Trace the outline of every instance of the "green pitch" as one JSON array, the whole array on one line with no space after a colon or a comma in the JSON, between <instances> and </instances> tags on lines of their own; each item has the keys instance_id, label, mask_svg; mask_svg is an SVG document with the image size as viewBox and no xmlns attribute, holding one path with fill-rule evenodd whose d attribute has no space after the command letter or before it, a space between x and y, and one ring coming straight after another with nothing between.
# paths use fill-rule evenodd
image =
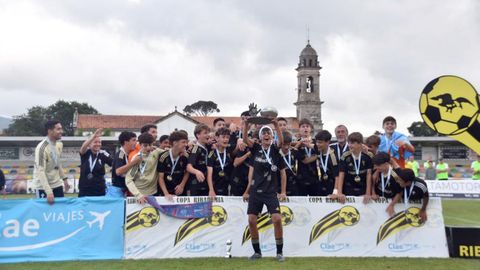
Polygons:
<instances>
[{"instance_id":1,"label":"green pitch","mask_svg":"<svg viewBox=\"0 0 480 270\"><path fill-rule=\"evenodd\" d=\"M261 270L282 269L293 269L297 270L308 269L316 270L323 269L331 269L340 270L345 269L360 270L383 269L394 269L423 270L427 269L444 270L480 269L480 261L472 259L413 259L373 258L287 258L285 262L281 263L276 262L273 258L263 258L259 261L252 262L244 258L225 259L219 258L189 259L141 260L110 261L66 262L44 263L32 263L0 265L0 269L5 270L20 270L72 269L79 270L83 269L92 270L113 270L130 269L134 270L145 269L193 269L197 270L224 269L240 269L244 270L249 269Z\"/></svg>"},{"instance_id":2,"label":"green pitch","mask_svg":"<svg viewBox=\"0 0 480 270\"><path fill-rule=\"evenodd\" d=\"M83 269L92 270L114 270L165 269L193 269L197 270L222 269L253 269L257 270L284 269L293 269L297 270L310 269L333 269L337 270L348 269L356 270L385 269L407 269L411 270L420 269L450 270L473 269L480 269L480 260L470 259L424 259L404 258L398 259L392 258L297 258L287 258L287 262L279 263L272 258L264 258L257 262L251 262L244 258L223 259L219 258L187 259L149 260L80 261L66 262L38 263L6 264L0 264L0 270L15 270L72 269L79 270ZM456 226L480 226L480 215L476 214L480 211L480 200L442 200L445 225ZM32 195L7 195L0 198L9 199L32 198Z\"/></svg>"}]
</instances>

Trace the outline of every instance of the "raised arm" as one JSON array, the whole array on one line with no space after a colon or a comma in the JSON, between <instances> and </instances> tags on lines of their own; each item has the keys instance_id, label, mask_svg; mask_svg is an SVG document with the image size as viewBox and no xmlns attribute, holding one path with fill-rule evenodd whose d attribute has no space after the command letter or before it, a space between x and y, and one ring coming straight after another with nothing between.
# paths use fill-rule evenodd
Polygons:
<instances>
[{"instance_id":1,"label":"raised arm","mask_svg":"<svg viewBox=\"0 0 480 270\"><path fill-rule=\"evenodd\" d=\"M254 143L253 141L248 138L248 130L250 126L250 125L246 120L246 118L243 118L242 121L242 125L243 129L242 136L243 142L250 148L252 148Z\"/></svg>"},{"instance_id":2,"label":"raised arm","mask_svg":"<svg viewBox=\"0 0 480 270\"><path fill-rule=\"evenodd\" d=\"M283 135L278 124L278 120L276 118L272 120L272 124L274 125L275 130L277 134L278 140L277 146L280 147L283 145L284 140Z\"/></svg>"},{"instance_id":3,"label":"raised arm","mask_svg":"<svg viewBox=\"0 0 480 270\"><path fill-rule=\"evenodd\" d=\"M96 130L93 135L84 142L81 147L79 152L80 152L81 155L85 154L85 153L88 149L89 145L90 146L94 139L100 137L102 134L103 130L104 129L100 128Z\"/></svg>"}]
</instances>

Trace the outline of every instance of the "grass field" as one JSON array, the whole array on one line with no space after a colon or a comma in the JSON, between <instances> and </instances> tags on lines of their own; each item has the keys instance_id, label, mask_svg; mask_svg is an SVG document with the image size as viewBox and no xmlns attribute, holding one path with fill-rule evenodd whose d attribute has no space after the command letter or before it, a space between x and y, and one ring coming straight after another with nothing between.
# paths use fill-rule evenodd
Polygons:
<instances>
[{"instance_id":1,"label":"grass field","mask_svg":"<svg viewBox=\"0 0 480 270\"><path fill-rule=\"evenodd\" d=\"M299 270L308 269L317 270L322 269L341 270L345 269L358 270L383 269L422 270L468 270L476 270L480 269L480 261L471 259L402 259L380 258L288 258L284 263L279 263L270 258L264 258L259 261L251 262L244 258L225 259L217 258L206 258L204 259L182 259L148 260L101 261L40 263L31 263L0 265L0 269L5 270L51 270L69 269L80 270L84 269L89 270L102 270L157 269L161 270L170 269L193 269L197 270L222 269L240 269L244 270L249 269L261 270L280 269L292 269Z\"/></svg>"},{"instance_id":2,"label":"grass field","mask_svg":"<svg viewBox=\"0 0 480 270\"><path fill-rule=\"evenodd\" d=\"M244 258L223 259L219 258L190 259L158 260L140 260L84 261L57 262L45 263L0 264L0 270L26 270L63 269L112 270L133 269L137 270L144 269L182 269L191 268L196 270L211 269L254 269L258 270L269 269L293 269L297 270L308 269L332 269L336 270L349 269L355 270L370 269L406 269L411 270L420 269L424 270L429 269L439 270L444 269L465 269L480 270L480 260L468 259L423 259L405 258L399 259L387 258L292 258L287 258L287 262L279 263L272 258L264 258L257 262L251 262ZM456 226L480 226L480 204L480 200L442 200L445 225ZM32 198L32 195L8 195L1 198L10 199Z\"/></svg>"}]
</instances>

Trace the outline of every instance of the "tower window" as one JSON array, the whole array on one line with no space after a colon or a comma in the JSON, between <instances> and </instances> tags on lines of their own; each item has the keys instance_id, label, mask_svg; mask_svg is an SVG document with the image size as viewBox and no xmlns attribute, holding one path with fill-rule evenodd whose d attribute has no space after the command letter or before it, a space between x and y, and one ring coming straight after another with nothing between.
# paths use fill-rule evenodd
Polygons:
<instances>
[{"instance_id":1,"label":"tower window","mask_svg":"<svg viewBox=\"0 0 480 270\"><path fill-rule=\"evenodd\" d=\"M302 66L306 66L306 60L305 57L302 61Z\"/></svg>"},{"instance_id":2,"label":"tower window","mask_svg":"<svg viewBox=\"0 0 480 270\"><path fill-rule=\"evenodd\" d=\"M306 78L306 92L308 93L312 93L313 91L313 78L314 77L310 76Z\"/></svg>"},{"instance_id":3,"label":"tower window","mask_svg":"<svg viewBox=\"0 0 480 270\"><path fill-rule=\"evenodd\" d=\"M312 60L310 58L309 63L310 68L312 65Z\"/></svg>"}]
</instances>

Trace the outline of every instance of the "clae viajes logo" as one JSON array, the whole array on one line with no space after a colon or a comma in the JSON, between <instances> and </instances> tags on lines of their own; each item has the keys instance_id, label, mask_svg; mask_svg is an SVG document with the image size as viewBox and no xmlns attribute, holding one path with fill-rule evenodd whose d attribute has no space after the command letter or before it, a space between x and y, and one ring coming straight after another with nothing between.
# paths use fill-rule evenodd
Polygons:
<instances>
[{"instance_id":1,"label":"clae viajes logo","mask_svg":"<svg viewBox=\"0 0 480 270\"><path fill-rule=\"evenodd\" d=\"M86 213L82 210L77 211L45 212L40 214L40 218L12 219L5 218L4 220L0 219L0 239L4 239L0 245L0 252L12 252L17 251L32 250L54 245L66 241L85 229L98 230L102 231L107 217L111 214L111 211L100 212L90 211ZM72 230L64 235L52 236L52 232L65 231L65 224L69 224L68 228ZM42 228L49 228L48 234ZM58 230L55 229L57 226Z\"/></svg>"},{"instance_id":2,"label":"clae viajes logo","mask_svg":"<svg viewBox=\"0 0 480 270\"><path fill-rule=\"evenodd\" d=\"M185 245L185 249L187 252L196 253L203 252L210 249L214 249L215 248L215 244L213 243L203 243L187 242Z\"/></svg>"},{"instance_id":3,"label":"clae viajes logo","mask_svg":"<svg viewBox=\"0 0 480 270\"><path fill-rule=\"evenodd\" d=\"M327 252L337 252L346 249L350 249L351 247L352 246L348 243L326 243L324 242L320 244L320 246L321 250Z\"/></svg>"}]
</instances>

